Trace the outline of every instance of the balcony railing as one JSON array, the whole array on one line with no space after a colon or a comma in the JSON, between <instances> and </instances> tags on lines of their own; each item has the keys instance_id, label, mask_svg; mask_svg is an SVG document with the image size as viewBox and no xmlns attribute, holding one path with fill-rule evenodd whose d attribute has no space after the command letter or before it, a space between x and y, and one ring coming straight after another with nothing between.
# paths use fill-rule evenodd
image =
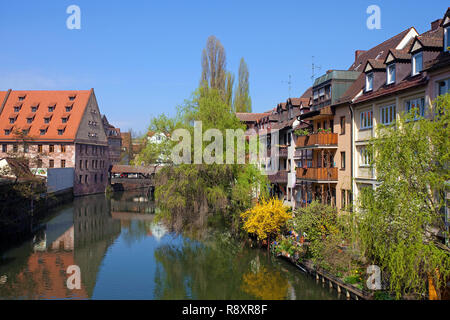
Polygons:
<instances>
[{"instance_id":1,"label":"balcony railing","mask_svg":"<svg viewBox=\"0 0 450 320\"><path fill-rule=\"evenodd\" d=\"M337 146L338 140L338 134L336 133L316 133L318 134L313 134L305 136L301 136L297 137L296 143L296 147L302 148L309 147L332 146Z\"/></svg>"},{"instance_id":2,"label":"balcony railing","mask_svg":"<svg viewBox=\"0 0 450 320\"><path fill-rule=\"evenodd\" d=\"M320 181L337 181L338 177L338 168L296 168L297 179L303 180Z\"/></svg>"},{"instance_id":3,"label":"balcony railing","mask_svg":"<svg viewBox=\"0 0 450 320\"><path fill-rule=\"evenodd\" d=\"M268 176L271 183L287 183L288 181L288 171L285 170L281 170L276 173L277 174L270 175Z\"/></svg>"},{"instance_id":4,"label":"balcony railing","mask_svg":"<svg viewBox=\"0 0 450 320\"><path fill-rule=\"evenodd\" d=\"M288 151L287 146L280 146L279 149L279 157L281 157L286 158L288 155Z\"/></svg>"}]
</instances>

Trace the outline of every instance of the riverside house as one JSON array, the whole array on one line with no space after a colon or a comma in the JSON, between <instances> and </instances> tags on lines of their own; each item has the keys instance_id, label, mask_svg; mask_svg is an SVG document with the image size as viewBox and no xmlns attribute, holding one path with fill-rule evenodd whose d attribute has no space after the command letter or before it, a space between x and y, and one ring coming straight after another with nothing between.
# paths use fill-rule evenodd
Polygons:
<instances>
[{"instance_id":1,"label":"riverside house","mask_svg":"<svg viewBox=\"0 0 450 320\"><path fill-rule=\"evenodd\" d=\"M73 191L75 196L104 192L108 179L108 168L110 163L108 142L94 90L65 91L36 91L28 90L22 91L10 90L0 93L0 158L5 158L13 154L21 153L30 160L29 167L45 173L47 168L74 168Z\"/></svg>"}]
</instances>

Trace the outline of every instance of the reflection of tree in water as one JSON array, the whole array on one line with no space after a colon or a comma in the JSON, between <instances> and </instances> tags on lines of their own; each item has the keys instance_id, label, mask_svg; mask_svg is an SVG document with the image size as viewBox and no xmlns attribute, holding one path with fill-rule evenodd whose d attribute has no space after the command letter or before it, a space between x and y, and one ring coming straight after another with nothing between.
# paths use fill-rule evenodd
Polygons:
<instances>
[{"instance_id":1,"label":"reflection of tree in water","mask_svg":"<svg viewBox=\"0 0 450 320\"><path fill-rule=\"evenodd\" d=\"M158 262L155 278L155 299L251 299L254 298L241 290L241 274L248 270L251 257L236 243L232 240L230 235L225 233L212 236L210 240L201 243L191 240L185 240L181 246L167 245L162 246L155 250L155 257Z\"/></svg>"},{"instance_id":2,"label":"reflection of tree in water","mask_svg":"<svg viewBox=\"0 0 450 320\"><path fill-rule=\"evenodd\" d=\"M269 272L265 267L261 267L255 272L249 272L243 275L242 290L260 299L267 300L282 300L287 297L288 281L280 272L276 271Z\"/></svg>"}]
</instances>

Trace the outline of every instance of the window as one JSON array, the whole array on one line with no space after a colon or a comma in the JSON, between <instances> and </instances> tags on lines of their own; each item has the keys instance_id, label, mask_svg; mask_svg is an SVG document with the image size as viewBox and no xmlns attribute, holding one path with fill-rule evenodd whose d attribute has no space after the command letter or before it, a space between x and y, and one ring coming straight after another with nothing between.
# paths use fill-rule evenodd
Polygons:
<instances>
[{"instance_id":1,"label":"window","mask_svg":"<svg viewBox=\"0 0 450 320\"><path fill-rule=\"evenodd\" d=\"M18 152L18 145L17 144L13 144L13 152L16 153Z\"/></svg>"},{"instance_id":2,"label":"window","mask_svg":"<svg viewBox=\"0 0 450 320\"><path fill-rule=\"evenodd\" d=\"M66 160L62 159L64 160L61 160L61 168L65 168L66 166Z\"/></svg>"},{"instance_id":3,"label":"window","mask_svg":"<svg viewBox=\"0 0 450 320\"><path fill-rule=\"evenodd\" d=\"M6 153L7 151L7 144L2 144L2 152Z\"/></svg>"},{"instance_id":4,"label":"window","mask_svg":"<svg viewBox=\"0 0 450 320\"><path fill-rule=\"evenodd\" d=\"M32 117L27 117L27 123L30 124L33 122L34 118L34 116Z\"/></svg>"},{"instance_id":5,"label":"window","mask_svg":"<svg viewBox=\"0 0 450 320\"><path fill-rule=\"evenodd\" d=\"M8 119L10 120L10 124L14 124L15 120L15 118L11 117L13 118Z\"/></svg>"},{"instance_id":6,"label":"window","mask_svg":"<svg viewBox=\"0 0 450 320\"><path fill-rule=\"evenodd\" d=\"M58 135L63 135L63 134L65 130L63 129L58 129Z\"/></svg>"},{"instance_id":7,"label":"window","mask_svg":"<svg viewBox=\"0 0 450 320\"><path fill-rule=\"evenodd\" d=\"M446 27L444 30L444 51L449 51L450 43L450 27Z\"/></svg>"},{"instance_id":8,"label":"window","mask_svg":"<svg viewBox=\"0 0 450 320\"><path fill-rule=\"evenodd\" d=\"M368 110L368 111L361 112L360 117L360 129L365 129L372 128L373 122L373 114L372 110Z\"/></svg>"},{"instance_id":9,"label":"window","mask_svg":"<svg viewBox=\"0 0 450 320\"><path fill-rule=\"evenodd\" d=\"M369 153L366 147L362 147L360 150L360 165L361 167L365 167L370 166L371 160L370 154Z\"/></svg>"},{"instance_id":10,"label":"window","mask_svg":"<svg viewBox=\"0 0 450 320\"><path fill-rule=\"evenodd\" d=\"M424 117L425 115L425 107L424 98L418 98L420 99L416 99L410 100L405 102L405 112L408 113L412 110L415 109L414 120L420 119L418 118L420 117Z\"/></svg>"},{"instance_id":11,"label":"window","mask_svg":"<svg viewBox=\"0 0 450 320\"><path fill-rule=\"evenodd\" d=\"M341 190L341 209L344 209L345 208L346 194L346 190Z\"/></svg>"},{"instance_id":12,"label":"window","mask_svg":"<svg viewBox=\"0 0 450 320\"><path fill-rule=\"evenodd\" d=\"M31 108L31 112L36 112L37 110L37 106L32 106Z\"/></svg>"},{"instance_id":13,"label":"window","mask_svg":"<svg viewBox=\"0 0 450 320\"><path fill-rule=\"evenodd\" d=\"M49 117L45 117L44 119L44 123L48 124L49 123L51 118Z\"/></svg>"},{"instance_id":14,"label":"window","mask_svg":"<svg viewBox=\"0 0 450 320\"><path fill-rule=\"evenodd\" d=\"M43 145L38 145L38 152L41 153L43 152Z\"/></svg>"},{"instance_id":15,"label":"window","mask_svg":"<svg viewBox=\"0 0 450 320\"><path fill-rule=\"evenodd\" d=\"M70 97L69 95L69 100L72 101L74 101L76 96L77 95L71 95Z\"/></svg>"},{"instance_id":16,"label":"window","mask_svg":"<svg viewBox=\"0 0 450 320\"><path fill-rule=\"evenodd\" d=\"M14 106L14 112L19 112L21 108L21 106Z\"/></svg>"},{"instance_id":17,"label":"window","mask_svg":"<svg viewBox=\"0 0 450 320\"><path fill-rule=\"evenodd\" d=\"M423 67L423 53L421 52L414 55L413 54L412 63L412 74L413 76L418 74L422 71Z\"/></svg>"},{"instance_id":18,"label":"window","mask_svg":"<svg viewBox=\"0 0 450 320\"><path fill-rule=\"evenodd\" d=\"M85 184L89 183L88 182L88 175L85 175Z\"/></svg>"},{"instance_id":19,"label":"window","mask_svg":"<svg viewBox=\"0 0 450 320\"><path fill-rule=\"evenodd\" d=\"M65 108L66 112L70 112L72 110L72 106L66 106Z\"/></svg>"},{"instance_id":20,"label":"window","mask_svg":"<svg viewBox=\"0 0 450 320\"><path fill-rule=\"evenodd\" d=\"M55 110L55 106L49 106L48 108L48 112L53 112Z\"/></svg>"},{"instance_id":21,"label":"window","mask_svg":"<svg viewBox=\"0 0 450 320\"><path fill-rule=\"evenodd\" d=\"M47 130L45 129L40 129L40 135L45 135L45 134Z\"/></svg>"},{"instance_id":22,"label":"window","mask_svg":"<svg viewBox=\"0 0 450 320\"><path fill-rule=\"evenodd\" d=\"M345 116L341 117L340 118L340 132L341 134L345 134Z\"/></svg>"},{"instance_id":23,"label":"window","mask_svg":"<svg viewBox=\"0 0 450 320\"><path fill-rule=\"evenodd\" d=\"M380 110L380 120L382 124L387 125L391 124L395 121L396 113L396 106L394 105L390 105L388 106L382 107Z\"/></svg>"},{"instance_id":24,"label":"window","mask_svg":"<svg viewBox=\"0 0 450 320\"><path fill-rule=\"evenodd\" d=\"M81 171L83 168L83 160L79 160L79 165Z\"/></svg>"},{"instance_id":25,"label":"window","mask_svg":"<svg viewBox=\"0 0 450 320\"><path fill-rule=\"evenodd\" d=\"M97 183L97 174L95 174L94 177L94 183Z\"/></svg>"},{"instance_id":26,"label":"window","mask_svg":"<svg viewBox=\"0 0 450 320\"><path fill-rule=\"evenodd\" d=\"M10 135L11 131L10 129L6 129L4 130L5 134L6 135Z\"/></svg>"},{"instance_id":27,"label":"window","mask_svg":"<svg viewBox=\"0 0 450 320\"><path fill-rule=\"evenodd\" d=\"M346 161L345 156L345 152L341 152L341 169L345 169L345 159Z\"/></svg>"},{"instance_id":28,"label":"window","mask_svg":"<svg viewBox=\"0 0 450 320\"><path fill-rule=\"evenodd\" d=\"M49 166L50 168L54 168L54 161L55 160L51 159L49 161Z\"/></svg>"},{"instance_id":29,"label":"window","mask_svg":"<svg viewBox=\"0 0 450 320\"><path fill-rule=\"evenodd\" d=\"M62 119L62 123L67 123L68 119L67 117L63 117Z\"/></svg>"},{"instance_id":30,"label":"window","mask_svg":"<svg viewBox=\"0 0 450 320\"><path fill-rule=\"evenodd\" d=\"M318 91L316 91L318 90L314 91L313 95L313 99L316 100L318 99Z\"/></svg>"},{"instance_id":31,"label":"window","mask_svg":"<svg viewBox=\"0 0 450 320\"><path fill-rule=\"evenodd\" d=\"M42 159L38 159L37 162L37 166L38 168L42 168Z\"/></svg>"},{"instance_id":32,"label":"window","mask_svg":"<svg viewBox=\"0 0 450 320\"><path fill-rule=\"evenodd\" d=\"M366 92L374 90L373 89L373 73L370 73L366 74Z\"/></svg>"},{"instance_id":33,"label":"window","mask_svg":"<svg viewBox=\"0 0 450 320\"><path fill-rule=\"evenodd\" d=\"M62 145L64 144L60 145L61 153L65 153L66 151L66 145Z\"/></svg>"},{"instance_id":34,"label":"window","mask_svg":"<svg viewBox=\"0 0 450 320\"><path fill-rule=\"evenodd\" d=\"M79 175L79 184L82 184L82 175Z\"/></svg>"},{"instance_id":35,"label":"window","mask_svg":"<svg viewBox=\"0 0 450 320\"><path fill-rule=\"evenodd\" d=\"M49 151L50 153L54 152L54 145L50 144L49 147Z\"/></svg>"},{"instance_id":36,"label":"window","mask_svg":"<svg viewBox=\"0 0 450 320\"><path fill-rule=\"evenodd\" d=\"M24 153L28 153L29 151L29 147L26 143L24 146Z\"/></svg>"},{"instance_id":37,"label":"window","mask_svg":"<svg viewBox=\"0 0 450 320\"><path fill-rule=\"evenodd\" d=\"M19 101L23 101L25 99L26 95L22 95L18 97Z\"/></svg>"},{"instance_id":38,"label":"window","mask_svg":"<svg viewBox=\"0 0 450 320\"><path fill-rule=\"evenodd\" d=\"M438 94L441 95L446 95L444 94L450 93L450 79L446 79L448 80L439 81L438 86Z\"/></svg>"},{"instance_id":39,"label":"window","mask_svg":"<svg viewBox=\"0 0 450 320\"><path fill-rule=\"evenodd\" d=\"M85 160L85 169L88 169L88 160Z\"/></svg>"},{"instance_id":40,"label":"window","mask_svg":"<svg viewBox=\"0 0 450 320\"><path fill-rule=\"evenodd\" d=\"M387 85L395 83L396 79L396 71L395 64L389 64L387 68Z\"/></svg>"}]
</instances>

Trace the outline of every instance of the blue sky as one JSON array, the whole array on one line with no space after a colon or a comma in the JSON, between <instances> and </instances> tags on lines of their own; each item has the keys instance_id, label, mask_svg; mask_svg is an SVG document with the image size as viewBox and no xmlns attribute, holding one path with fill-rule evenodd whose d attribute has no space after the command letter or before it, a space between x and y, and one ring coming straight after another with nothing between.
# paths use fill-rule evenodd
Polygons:
<instances>
[{"instance_id":1,"label":"blue sky","mask_svg":"<svg viewBox=\"0 0 450 320\"><path fill-rule=\"evenodd\" d=\"M412 26L420 33L429 29L430 22L443 17L449 1L439 0L426 1L406 0L301 1L225 0L156 1L42 0L37 1L11 0L0 0L0 90L15 89L95 89L101 112L106 114L111 122L124 130L145 131L152 116L162 113L173 115L178 105L188 98L198 85L201 71L201 52L209 35L218 37L226 49L228 69L237 75L240 58L244 56L250 71L250 91L254 112L263 112L288 98L288 76L292 76L291 96L300 96L311 84L311 64L313 55L316 64L321 66L318 75L329 69L347 69L353 62L355 50L369 48ZM73 3L81 8L81 30L69 30L66 26L66 8ZM381 8L381 30L370 30L366 27L367 7L374 4Z\"/></svg>"}]
</instances>

